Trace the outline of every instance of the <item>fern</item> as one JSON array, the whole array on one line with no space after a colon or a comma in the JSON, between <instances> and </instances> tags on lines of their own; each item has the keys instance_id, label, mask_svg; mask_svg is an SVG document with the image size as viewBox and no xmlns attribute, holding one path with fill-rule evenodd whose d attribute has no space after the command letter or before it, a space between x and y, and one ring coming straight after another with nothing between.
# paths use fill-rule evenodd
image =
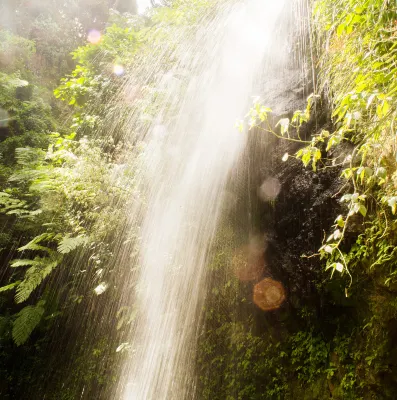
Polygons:
<instances>
[{"instance_id":1,"label":"fern","mask_svg":"<svg viewBox=\"0 0 397 400\"><path fill-rule=\"evenodd\" d=\"M38 250L42 250L46 251L50 253L52 251L51 249L47 247L41 246L38 244L45 240L48 241L52 239L56 236L52 233L44 233L42 234L35 237L35 238L25 245L19 248L18 251L23 251L32 250L36 251Z\"/></svg>"},{"instance_id":2,"label":"fern","mask_svg":"<svg viewBox=\"0 0 397 400\"><path fill-rule=\"evenodd\" d=\"M15 215L19 217L23 217L28 215L31 213L27 210L21 209L17 209L15 210L14 210L6 212L7 215Z\"/></svg>"},{"instance_id":3,"label":"fern","mask_svg":"<svg viewBox=\"0 0 397 400\"><path fill-rule=\"evenodd\" d=\"M88 243L88 238L85 236L79 236L72 238L68 236L67 236L63 238L58 247L58 252L62 253L60 254L65 254L69 253L79 247L84 245Z\"/></svg>"},{"instance_id":4,"label":"fern","mask_svg":"<svg viewBox=\"0 0 397 400\"><path fill-rule=\"evenodd\" d=\"M0 207L1 207L0 211L8 215L21 215L29 213L28 209L27 211L28 206L26 201L17 199L14 198L7 193L3 192L0 192Z\"/></svg>"},{"instance_id":5,"label":"fern","mask_svg":"<svg viewBox=\"0 0 397 400\"><path fill-rule=\"evenodd\" d=\"M2 287L0 287L0 293L3 292L8 291L13 289L21 283L21 281L16 281L18 282L15 282L6 286Z\"/></svg>"},{"instance_id":6,"label":"fern","mask_svg":"<svg viewBox=\"0 0 397 400\"><path fill-rule=\"evenodd\" d=\"M12 268L16 268L26 266L30 266L39 265L40 263L40 262L34 259L33 260L29 259L15 259L17 260L13 260L10 265Z\"/></svg>"},{"instance_id":7,"label":"fern","mask_svg":"<svg viewBox=\"0 0 397 400\"><path fill-rule=\"evenodd\" d=\"M44 301L39 301L36 306L28 306L24 308L17 314L16 313L16 318L13 323L12 333L12 337L14 341L17 346L23 345L28 339L33 331L38 325L43 317L44 311Z\"/></svg>"},{"instance_id":8,"label":"fern","mask_svg":"<svg viewBox=\"0 0 397 400\"><path fill-rule=\"evenodd\" d=\"M5 192L0 192L0 200L1 202L3 198L10 198L11 196L11 195Z\"/></svg>"},{"instance_id":9,"label":"fern","mask_svg":"<svg viewBox=\"0 0 397 400\"><path fill-rule=\"evenodd\" d=\"M43 160L45 156L45 152L43 150L35 148L25 147L27 148L16 148L15 151L15 156L19 165L31 167L32 165L33 167L37 165Z\"/></svg>"},{"instance_id":10,"label":"fern","mask_svg":"<svg viewBox=\"0 0 397 400\"><path fill-rule=\"evenodd\" d=\"M59 264L62 258L46 257L43 258L37 257L35 259L38 263L27 270L23 281L18 285L16 293L15 298L16 303L21 303L27 300L31 294L44 280Z\"/></svg>"},{"instance_id":11,"label":"fern","mask_svg":"<svg viewBox=\"0 0 397 400\"><path fill-rule=\"evenodd\" d=\"M50 253L53 251L48 247L42 246L35 243L31 243L31 242L26 245L18 249L20 251L25 251L29 250L34 251L47 251L45 252Z\"/></svg>"},{"instance_id":12,"label":"fern","mask_svg":"<svg viewBox=\"0 0 397 400\"><path fill-rule=\"evenodd\" d=\"M23 281L16 284L12 287L17 287L15 298L16 303L21 303L27 300L31 294L44 280L59 264L62 259L61 255L57 254L51 249L49 247L43 246L40 243L44 241L59 240L58 236L52 233L44 233L37 236L28 243L17 250L22 251L44 251L48 253L48 256L44 257L40 257L38 256L33 259L16 259L11 262L11 267L15 268L27 266L31 266L26 272Z\"/></svg>"}]
</instances>

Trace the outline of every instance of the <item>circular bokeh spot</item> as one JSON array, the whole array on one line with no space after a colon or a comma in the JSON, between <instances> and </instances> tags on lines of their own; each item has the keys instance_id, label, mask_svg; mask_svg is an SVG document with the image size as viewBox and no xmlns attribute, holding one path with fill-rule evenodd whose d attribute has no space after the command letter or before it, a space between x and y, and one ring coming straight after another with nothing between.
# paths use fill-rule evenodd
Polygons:
<instances>
[{"instance_id":1,"label":"circular bokeh spot","mask_svg":"<svg viewBox=\"0 0 397 400\"><path fill-rule=\"evenodd\" d=\"M115 64L113 67L113 73L118 76L122 76L124 73L124 68L123 66L119 64Z\"/></svg>"},{"instance_id":2,"label":"circular bokeh spot","mask_svg":"<svg viewBox=\"0 0 397 400\"><path fill-rule=\"evenodd\" d=\"M258 194L261 200L266 202L267 201L274 201L280 192L281 188L281 184L279 180L276 178L270 177L265 180L262 184L258 190Z\"/></svg>"},{"instance_id":3,"label":"circular bokeh spot","mask_svg":"<svg viewBox=\"0 0 397 400\"><path fill-rule=\"evenodd\" d=\"M261 247L251 244L242 247L236 251L234 255L232 260L233 270L235 275L239 280L244 282L253 281L258 281L262 276L265 268L264 251Z\"/></svg>"},{"instance_id":4,"label":"circular bokeh spot","mask_svg":"<svg viewBox=\"0 0 397 400\"><path fill-rule=\"evenodd\" d=\"M100 42L101 38L101 33L97 30L94 29L89 31L87 39L91 44L97 44Z\"/></svg>"},{"instance_id":5,"label":"circular bokeh spot","mask_svg":"<svg viewBox=\"0 0 397 400\"><path fill-rule=\"evenodd\" d=\"M253 300L256 305L260 308L265 311L269 311L277 309L282 305L285 300L285 290L281 282L276 281L270 278L266 278L254 286Z\"/></svg>"}]
</instances>

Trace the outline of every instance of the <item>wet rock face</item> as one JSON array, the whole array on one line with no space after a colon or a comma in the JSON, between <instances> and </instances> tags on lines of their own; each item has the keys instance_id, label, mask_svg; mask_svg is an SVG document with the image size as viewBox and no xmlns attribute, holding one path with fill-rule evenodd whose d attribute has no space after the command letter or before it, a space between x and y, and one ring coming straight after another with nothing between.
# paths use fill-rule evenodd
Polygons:
<instances>
[{"instance_id":1,"label":"wet rock face","mask_svg":"<svg viewBox=\"0 0 397 400\"><path fill-rule=\"evenodd\" d=\"M333 197L340 187L339 177L339 171L324 172L317 175L293 163L282 171L279 178L282 183L282 190L274 208L274 244L272 256L277 269L288 279L288 289L293 292L297 291L303 294L312 274L317 274L316 269L321 268L318 258L302 258L303 254L310 255L316 253L321 246L324 236L334 222L336 210L339 206L337 199Z\"/></svg>"},{"instance_id":2,"label":"wet rock face","mask_svg":"<svg viewBox=\"0 0 397 400\"><path fill-rule=\"evenodd\" d=\"M282 159L285 153L294 154L301 146L267 136L256 140L256 147L253 151L253 156L255 160L252 164L253 171L251 181L252 188L251 192L255 197L252 206L254 218L258 225L256 229L264 233L270 238L268 247L265 253L265 258L272 275L285 286L287 299L298 299L298 303L293 305L299 306L310 298L318 296L313 282L324 272L323 263L318 257L305 258L301 255L311 255L318 252L325 235L330 229L341 206L336 195L341 187L340 170L331 168L314 172L309 165L306 169L300 161L291 157L284 163ZM265 182L279 182L279 188L277 196L273 199L260 196L258 191ZM301 133L302 138L308 137L327 123L326 117L319 115L316 123L310 122Z\"/></svg>"}]
</instances>

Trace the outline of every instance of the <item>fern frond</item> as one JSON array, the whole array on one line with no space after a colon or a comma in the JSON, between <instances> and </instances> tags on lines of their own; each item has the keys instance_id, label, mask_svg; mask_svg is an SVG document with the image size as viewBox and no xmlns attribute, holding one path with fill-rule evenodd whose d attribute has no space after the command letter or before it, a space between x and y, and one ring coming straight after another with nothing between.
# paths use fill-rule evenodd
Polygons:
<instances>
[{"instance_id":1,"label":"fern frond","mask_svg":"<svg viewBox=\"0 0 397 400\"><path fill-rule=\"evenodd\" d=\"M28 306L24 308L16 315L17 317L13 323L12 336L14 341L17 346L23 345L29 338L33 330L37 327L41 320L43 316L44 312L44 301L40 301L36 306Z\"/></svg>"},{"instance_id":2,"label":"fern frond","mask_svg":"<svg viewBox=\"0 0 397 400\"><path fill-rule=\"evenodd\" d=\"M88 241L88 237L86 236L79 236L72 238L68 236L67 236L63 238L58 247L58 252L62 253L60 254L65 254L69 253L79 247L85 245Z\"/></svg>"},{"instance_id":3,"label":"fern frond","mask_svg":"<svg viewBox=\"0 0 397 400\"><path fill-rule=\"evenodd\" d=\"M29 259L16 259L11 262L10 266L13 268L21 267L26 266L30 266L39 265L40 263L40 262L34 259L33 260Z\"/></svg>"},{"instance_id":4,"label":"fern frond","mask_svg":"<svg viewBox=\"0 0 397 400\"><path fill-rule=\"evenodd\" d=\"M35 216L39 215L43 213L43 210L41 209L36 209L38 210L30 211L30 216Z\"/></svg>"},{"instance_id":5,"label":"fern frond","mask_svg":"<svg viewBox=\"0 0 397 400\"><path fill-rule=\"evenodd\" d=\"M7 85L13 88L15 88L24 87L29 85L29 82L25 80L23 80L17 77L13 77L15 78L9 78L7 81Z\"/></svg>"},{"instance_id":6,"label":"fern frond","mask_svg":"<svg viewBox=\"0 0 397 400\"><path fill-rule=\"evenodd\" d=\"M18 282L15 282L9 285L2 287L0 287L0 293L3 292L8 291L13 289L21 283L21 281L16 281Z\"/></svg>"},{"instance_id":7,"label":"fern frond","mask_svg":"<svg viewBox=\"0 0 397 400\"><path fill-rule=\"evenodd\" d=\"M31 167L20 170L9 177L9 181L12 182L25 182L32 181L32 180L40 178L42 176L42 172L39 170L32 169L36 167L34 166L29 166Z\"/></svg>"},{"instance_id":8,"label":"fern frond","mask_svg":"<svg viewBox=\"0 0 397 400\"><path fill-rule=\"evenodd\" d=\"M21 215L30 212L26 210L28 207L27 202L23 200L16 199L12 197L8 194L3 192L0 192L0 203L1 209L0 211L8 215Z\"/></svg>"},{"instance_id":9,"label":"fern frond","mask_svg":"<svg viewBox=\"0 0 397 400\"><path fill-rule=\"evenodd\" d=\"M33 243L28 243L28 244L18 249L20 251L32 250L33 251L46 251L47 253L51 253L52 251L50 248Z\"/></svg>"},{"instance_id":10,"label":"fern frond","mask_svg":"<svg viewBox=\"0 0 397 400\"><path fill-rule=\"evenodd\" d=\"M21 208L27 208L27 203L24 201L13 199L9 199L10 201L12 200L13 202L14 203L9 202L9 204L5 205L4 210L9 210Z\"/></svg>"},{"instance_id":11,"label":"fern frond","mask_svg":"<svg viewBox=\"0 0 397 400\"><path fill-rule=\"evenodd\" d=\"M21 209L17 209L15 210L14 210L6 212L7 216L8 215L25 216L29 214L29 211L27 210Z\"/></svg>"},{"instance_id":12,"label":"fern frond","mask_svg":"<svg viewBox=\"0 0 397 400\"><path fill-rule=\"evenodd\" d=\"M23 281L18 285L16 293L15 298L16 303L21 303L27 300L31 294L60 263L61 259L51 258L46 257L44 258L40 258L36 257L35 260L40 261L38 265L33 266L27 270Z\"/></svg>"},{"instance_id":13,"label":"fern frond","mask_svg":"<svg viewBox=\"0 0 397 400\"><path fill-rule=\"evenodd\" d=\"M19 248L18 251L35 250L39 250L52 251L48 247L44 247L38 248L38 244L45 240L48 241L54 238L55 235L52 233L44 233L42 234L37 236L28 243L25 245Z\"/></svg>"},{"instance_id":14,"label":"fern frond","mask_svg":"<svg viewBox=\"0 0 397 400\"><path fill-rule=\"evenodd\" d=\"M36 165L38 163L42 160L43 160L45 156L45 152L43 150L35 148L25 147L27 148L16 148L15 151L15 156L19 165L28 166Z\"/></svg>"}]
</instances>

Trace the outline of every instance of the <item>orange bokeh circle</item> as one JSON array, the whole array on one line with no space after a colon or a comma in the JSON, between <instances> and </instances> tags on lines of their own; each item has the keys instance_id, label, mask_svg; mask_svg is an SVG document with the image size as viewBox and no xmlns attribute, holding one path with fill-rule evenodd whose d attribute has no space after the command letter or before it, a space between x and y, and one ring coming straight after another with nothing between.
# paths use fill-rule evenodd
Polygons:
<instances>
[{"instance_id":1,"label":"orange bokeh circle","mask_svg":"<svg viewBox=\"0 0 397 400\"><path fill-rule=\"evenodd\" d=\"M279 308L285 300L285 290L281 282L276 281L270 278L266 278L254 286L253 296L253 300L256 305L265 311L269 311L274 310Z\"/></svg>"}]
</instances>

